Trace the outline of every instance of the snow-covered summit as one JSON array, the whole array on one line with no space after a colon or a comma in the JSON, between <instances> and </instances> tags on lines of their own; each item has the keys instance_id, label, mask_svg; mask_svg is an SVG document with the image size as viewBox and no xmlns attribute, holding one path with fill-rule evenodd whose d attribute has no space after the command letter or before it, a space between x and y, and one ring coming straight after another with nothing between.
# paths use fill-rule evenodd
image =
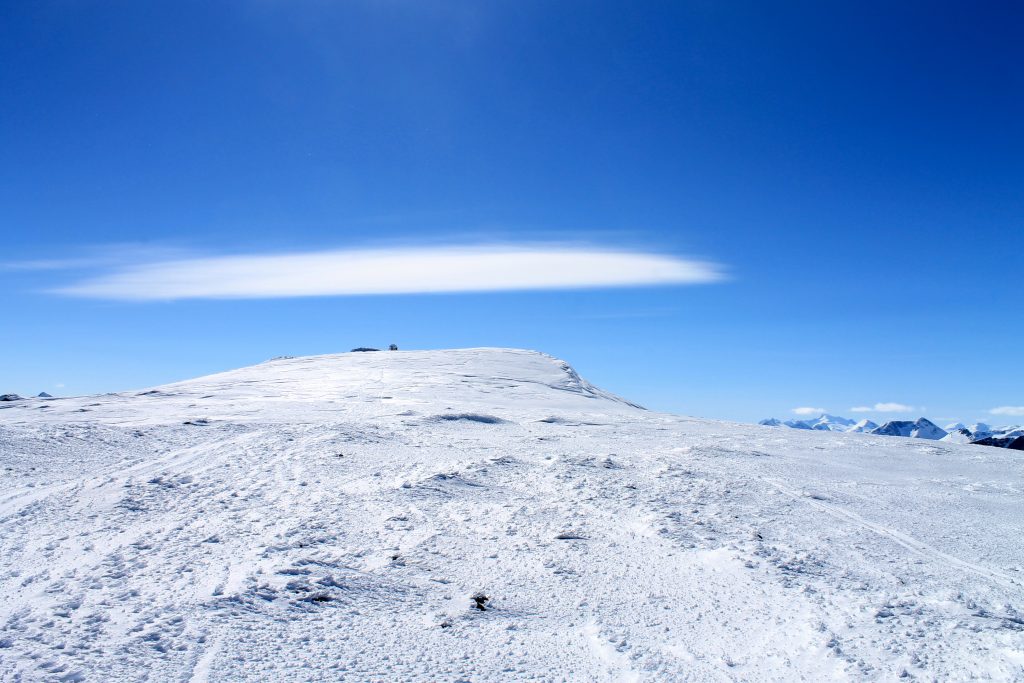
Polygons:
<instances>
[{"instance_id":1,"label":"snow-covered summit","mask_svg":"<svg viewBox=\"0 0 1024 683\"><path fill-rule=\"evenodd\" d=\"M864 418L851 426L847 431L854 433L867 433L871 432L879 427L876 423L866 418Z\"/></svg>"},{"instance_id":2,"label":"snow-covered summit","mask_svg":"<svg viewBox=\"0 0 1024 683\"><path fill-rule=\"evenodd\" d=\"M937 440L946 436L947 432L930 421L922 417L915 421L903 420L896 420L887 422L870 433L887 436L895 436Z\"/></svg>"},{"instance_id":3,"label":"snow-covered summit","mask_svg":"<svg viewBox=\"0 0 1024 683\"><path fill-rule=\"evenodd\" d=\"M949 429L947 435L941 438L941 440L946 442L966 444L967 443L971 443L974 439L972 434L966 427L958 427L960 428Z\"/></svg>"},{"instance_id":4,"label":"snow-covered summit","mask_svg":"<svg viewBox=\"0 0 1024 683\"><path fill-rule=\"evenodd\" d=\"M589 384L563 362L539 353L498 349L360 353L287 359L140 391L76 398L24 399L0 403L0 680L118 681L469 680L941 680L1021 678L1023 577L1024 459L1005 449L814 430L773 429L648 412Z\"/></svg>"},{"instance_id":5,"label":"snow-covered summit","mask_svg":"<svg viewBox=\"0 0 1024 683\"><path fill-rule=\"evenodd\" d=\"M368 418L440 406L447 412L473 411L484 402L497 414L508 410L545 417L553 410L633 412L642 408L588 383L566 362L540 352L513 349L481 348L469 349L364 353L354 352L302 357L281 357L247 367L137 391L45 401L45 419L82 422L113 419L120 423L174 423L189 420L273 421L294 419L295 414L314 411L350 418ZM12 405L30 412L41 403L25 398Z\"/></svg>"},{"instance_id":6,"label":"snow-covered summit","mask_svg":"<svg viewBox=\"0 0 1024 683\"><path fill-rule=\"evenodd\" d=\"M796 429L842 432L867 431L861 427L866 424L876 425L869 420L856 421L848 418L823 413L816 418L811 419L782 421L772 418L761 420L758 424L765 426L784 426Z\"/></svg>"},{"instance_id":7,"label":"snow-covered summit","mask_svg":"<svg viewBox=\"0 0 1024 683\"><path fill-rule=\"evenodd\" d=\"M848 431L855 425L855 421L841 417L823 413L818 417L813 419L780 421L779 419L771 418L761 420L758 424L765 426L785 426L796 429L804 429L824 431L836 431L843 432Z\"/></svg>"},{"instance_id":8,"label":"snow-covered summit","mask_svg":"<svg viewBox=\"0 0 1024 683\"><path fill-rule=\"evenodd\" d=\"M850 419L827 414L823 414L814 421L810 423L811 428L824 431L847 431L855 425L855 421Z\"/></svg>"}]
</instances>

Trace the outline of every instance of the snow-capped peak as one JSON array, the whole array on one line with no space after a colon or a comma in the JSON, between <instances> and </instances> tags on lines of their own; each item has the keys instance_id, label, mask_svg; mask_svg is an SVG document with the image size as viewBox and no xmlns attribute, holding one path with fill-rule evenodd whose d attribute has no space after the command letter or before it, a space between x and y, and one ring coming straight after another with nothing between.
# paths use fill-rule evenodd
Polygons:
<instances>
[{"instance_id":1,"label":"snow-capped peak","mask_svg":"<svg viewBox=\"0 0 1024 683\"><path fill-rule=\"evenodd\" d=\"M815 424L821 424L825 423L830 424L834 424L848 427L854 425L855 421L851 419L824 413L815 420Z\"/></svg>"},{"instance_id":2,"label":"snow-capped peak","mask_svg":"<svg viewBox=\"0 0 1024 683\"><path fill-rule=\"evenodd\" d=\"M817 418L805 420L788 420L784 421L774 418L768 418L760 421L759 425L776 427L784 426L796 429L840 432L855 431L868 431L864 429L857 429L858 425L870 424L873 429L876 425L868 420L862 420L858 422L848 418L823 413Z\"/></svg>"},{"instance_id":3,"label":"snow-capped peak","mask_svg":"<svg viewBox=\"0 0 1024 683\"><path fill-rule=\"evenodd\" d=\"M889 436L896 436L937 440L946 436L947 432L923 417L915 421L903 420L896 420L887 422L870 433Z\"/></svg>"},{"instance_id":4,"label":"snow-capped peak","mask_svg":"<svg viewBox=\"0 0 1024 683\"><path fill-rule=\"evenodd\" d=\"M863 433L871 431L878 428L878 425L874 422L866 418L859 421L851 427L848 431L851 432Z\"/></svg>"}]
</instances>

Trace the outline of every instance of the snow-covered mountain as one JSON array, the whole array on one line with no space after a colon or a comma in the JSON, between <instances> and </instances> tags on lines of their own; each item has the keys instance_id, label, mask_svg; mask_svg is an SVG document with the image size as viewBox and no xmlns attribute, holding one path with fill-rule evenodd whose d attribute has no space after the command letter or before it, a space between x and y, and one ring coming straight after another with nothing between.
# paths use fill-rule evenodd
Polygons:
<instances>
[{"instance_id":1,"label":"snow-covered mountain","mask_svg":"<svg viewBox=\"0 0 1024 683\"><path fill-rule=\"evenodd\" d=\"M985 423L978 423L966 426L961 423L956 423L947 427L948 435L942 440L960 443L972 443L991 446L1019 448L1020 444L1012 445L1017 437L1024 436L1024 426L1013 426L993 427Z\"/></svg>"},{"instance_id":2,"label":"snow-covered mountain","mask_svg":"<svg viewBox=\"0 0 1024 683\"><path fill-rule=\"evenodd\" d=\"M880 426L868 419L857 421L847 418L822 413L819 417L805 420L791 420L783 421L773 418L761 420L758 424L764 426L784 426L797 429L856 433L871 432Z\"/></svg>"},{"instance_id":3,"label":"snow-covered mountain","mask_svg":"<svg viewBox=\"0 0 1024 683\"><path fill-rule=\"evenodd\" d=\"M855 421L849 419L825 414L823 414L817 418L812 420L789 420L784 422L774 418L765 419L759 422L760 425L769 426L785 426L797 429L813 429L823 431L849 431L856 425Z\"/></svg>"},{"instance_id":4,"label":"snow-covered mountain","mask_svg":"<svg viewBox=\"0 0 1024 683\"><path fill-rule=\"evenodd\" d=\"M971 443L974 439L974 437L968 429L964 427L960 427L949 430L946 436L942 437L942 441L957 443Z\"/></svg>"},{"instance_id":5,"label":"snow-covered mountain","mask_svg":"<svg viewBox=\"0 0 1024 683\"><path fill-rule=\"evenodd\" d=\"M896 436L937 440L946 436L947 432L923 417L913 421L906 421L900 420L887 422L881 426L871 431L872 434L891 436Z\"/></svg>"},{"instance_id":6,"label":"snow-covered mountain","mask_svg":"<svg viewBox=\"0 0 1024 683\"><path fill-rule=\"evenodd\" d=\"M951 433L956 432L970 436L972 440L984 438L991 435L995 430L989 425L985 423L977 423L969 425L965 425L962 423L958 422L947 426L946 431Z\"/></svg>"},{"instance_id":7,"label":"snow-covered mountain","mask_svg":"<svg viewBox=\"0 0 1024 683\"><path fill-rule=\"evenodd\" d=\"M848 431L857 423L853 420L826 414L823 414L815 421L810 425L812 429L816 429L824 431Z\"/></svg>"},{"instance_id":8,"label":"snow-covered mountain","mask_svg":"<svg viewBox=\"0 0 1024 683\"><path fill-rule=\"evenodd\" d=\"M813 420L783 421L773 418L761 420L758 424L764 426L784 426L797 429L846 432L851 433L868 433L877 435L940 440L953 443L969 443L993 446L1008 447L1018 436L1024 436L1024 427L1020 426L992 427L984 423L979 423L968 426L958 422L947 425L944 430L925 418L912 421L897 420L887 422L880 426L870 420L864 419L858 422L845 418L824 414Z\"/></svg>"},{"instance_id":9,"label":"snow-covered mountain","mask_svg":"<svg viewBox=\"0 0 1024 683\"><path fill-rule=\"evenodd\" d=\"M854 433L867 433L871 432L879 427L875 422L865 418L857 422L846 431Z\"/></svg>"},{"instance_id":10,"label":"snow-covered mountain","mask_svg":"<svg viewBox=\"0 0 1024 683\"><path fill-rule=\"evenodd\" d=\"M1002 449L847 433L765 428L649 412L589 384L563 362L535 352L496 349L355 353L288 359L141 391L75 398L27 398L0 403L0 681L570 680L910 680L1021 679L1024 599L1024 458Z\"/></svg>"},{"instance_id":11,"label":"snow-covered mountain","mask_svg":"<svg viewBox=\"0 0 1024 683\"><path fill-rule=\"evenodd\" d=\"M1011 435L1007 436L991 436L978 440L970 442L979 445L983 445L1007 448L1013 450L1024 450L1024 436L1018 436Z\"/></svg>"},{"instance_id":12,"label":"snow-covered mountain","mask_svg":"<svg viewBox=\"0 0 1024 683\"><path fill-rule=\"evenodd\" d=\"M967 428L975 435L980 437L989 435L995 431L996 431L993 427L988 424L979 422L968 426Z\"/></svg>"}]
</instances>

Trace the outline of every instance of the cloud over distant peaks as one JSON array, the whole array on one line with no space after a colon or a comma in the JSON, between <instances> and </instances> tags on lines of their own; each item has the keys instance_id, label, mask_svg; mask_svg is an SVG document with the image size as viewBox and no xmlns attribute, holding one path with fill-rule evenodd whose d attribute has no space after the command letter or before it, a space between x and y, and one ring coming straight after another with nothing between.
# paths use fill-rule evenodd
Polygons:
<instances>
[{"instance_id":1,"label":"cloud over distant peaks","mask_svg":"<svg viewBox=\"0 0 1024 683\"><path fill-rule=\"evenodd\" d=\"M827 410L823 408L811 407L798 407L792 409L792 412L797 415L805 416L810 415L819 415L827 413Z\"/></svg>"},{"instance_id":2,"label":"cloud over distant peaks","mask_svg":"<svg viewBox=\"0 0 1024 683\"><path fill-rule=\"evenodd\" d=\"M527 246L493 246L360 249L226 256L155 261L117 267L106 273L54 290L58 293L81 297L126 300L224 299L500 291L696 284L718 282L726 279L722 267L714 263L648 252L565 246L535 245Z\"/></svg>"},{"instance_id":3,"label":"cloud over distant peaks","mask_svg":"<svg viewBox=\"0 0 1024 683\"><path fill-rule=\"evenodd\" d=\"M993 415L1014 416L1024 416L1024 406L1002 406L991 409L989 413Z\"/></svg>"},{"instance_id":4,"label":"cloud over distant peaks","mask_svg":"<svg viewBox=\"0 0 1024 683\"><path fill-rule=\"evenodd\" d=\"M858 406L850 408L850 411L860 413L868 412L891 413L912 413L918 409L913 406L892 402L880 402L870 406Z\"/></svg>"}]
</instances>

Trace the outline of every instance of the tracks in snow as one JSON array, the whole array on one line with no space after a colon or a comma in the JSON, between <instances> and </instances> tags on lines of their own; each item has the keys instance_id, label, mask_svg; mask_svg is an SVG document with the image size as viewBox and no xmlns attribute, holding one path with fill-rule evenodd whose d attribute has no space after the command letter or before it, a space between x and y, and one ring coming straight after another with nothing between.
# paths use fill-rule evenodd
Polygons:
<instances>
[{"instance_id":1,"label":"tracks in snow","mask_svg":"<svg viewBox=\"0 0 1024 683\"><path fill-rule=\"evenodd\" d=\"M818 509L834 517L845 520L890 540L922 557L977 576L1007 588L1020 589L1021 581L1003 572L947 554L909 535L887 526L869 521L859 514L839 506L808 496L785 485L776 479L769 482L777 489Z\"/></svg>"}]
</instances>

